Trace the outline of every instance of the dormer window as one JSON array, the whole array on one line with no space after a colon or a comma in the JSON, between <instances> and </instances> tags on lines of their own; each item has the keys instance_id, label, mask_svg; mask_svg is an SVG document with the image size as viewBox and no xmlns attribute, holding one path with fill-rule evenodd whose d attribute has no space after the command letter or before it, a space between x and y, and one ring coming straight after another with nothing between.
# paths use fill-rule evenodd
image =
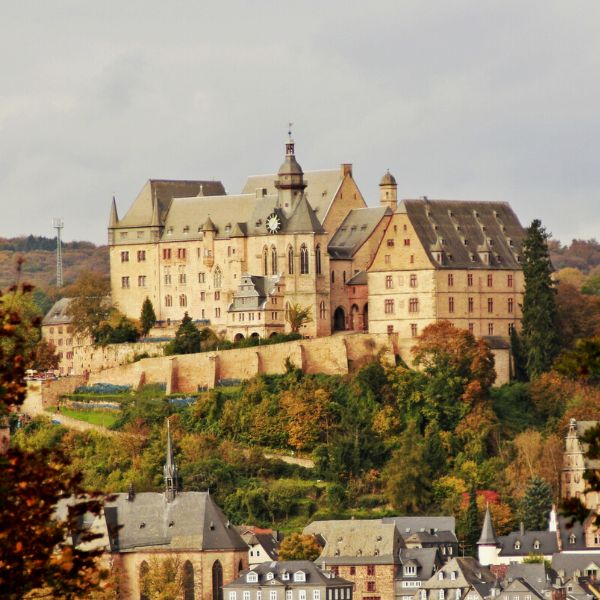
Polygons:
<instances>
[{"instance_id":1,"label":"dormer window","mask_svg":"<svg viewBox=\"0 0 600 600\"><path fill-rule=\"evenodd\" d=\"M457 575L455 571L451 571L450 574L450 579L452 580L456 580L456 575Z\"/></svg>"},{"instance_id":2,"label":"dormer window","mask_svg":"<svg viewBox=\"0 0 600 600\"><path fill-rule=\"evenodd\" d=\"M539 540L535 540L533 546L533 547L535 550L539 550L540 548L540 544Z\"/></svg>"},{"instance_id":3,"label":"dormer window","mask_svg":"<svg viewBox=\"0 0 600 600\"><path fill-rule=\"evenodd\" d=\"M571 544L575 544L576 542L576 536L573 534L572 533L569 537L569 543Z\"/></svg>"},{"instance_id":4,"label":"dormer window","mask_svg":"<svg viewBox=\"0 0 600 600\"><path fill-rule=\"evenodd\" d=\"M301 571L298 571L294 573L294 582L305 582L306 580L306 576L305 572Z\"/></svg>"},{"instance_id":5,"label":"dormer window","mask_svg":"<svg viewBox=\"0 0 600 600\"><path fill-rule=\"evenodd\" d=\"M273 580L274 574L272 572L268 572L266 575L266 580L269 581Z\"/></svg>"},{"instance_id":6,"label":"dormer window","mask_svg":"<svg viewBox=\"0 0 600 600\"><path fill-rule=\"evenodd\" d=\"M255 572L250 572L246 575L246 579L247 583L257 583L258 581L258 574Z\"/></svg>"},{"instance_id":7,"label":"dormer window","mask_svg":"<svg viewBox=\"0 0 600 600\"><path fill-rule=\"evenodd\" d=\"M285 570L282 574L282 577L281 577L283 581L289 581L289 573L286 571Z\"/></svg>"},{"instance_id":8,"label":"dormer window","mask_svg":"<svg viewBox=\"0 0 600 600\"><path fill-rule=\"evenodd\" d=\"M414 565L405 565L404 568L404 575L407 576L415 576L416 574L416 566Z\"/></svg>"},{"instance_id":9,"label":"dormer window","mask_svg":"<svg viewBox=\"0 0 600 600\"><path fill-rule=\"evenodd\" d=\"M442 571L441 570L438 574L438 580L444 580L444 572Z\"/></svg>"},{"instance_id":10,"label":"dormer window","mask_svg":"<svg viewBox=\"0 0 600 600\"><path fill-rule=\"evenodd\" d=\"M521 543L518 539L514 544L514 549L516 550L520 550L521 548Z\"/></svg>"},{"instance_id":11,"label":"dormer window","mask_svg":"<svg viewBox=\"0 0 600 600\"><path fill-rule=\"evenodd\" d=\"M190 228L189 227L187 224L183 229L183 233L185 234L189 233Z\"/></svg>"}]
</instances>

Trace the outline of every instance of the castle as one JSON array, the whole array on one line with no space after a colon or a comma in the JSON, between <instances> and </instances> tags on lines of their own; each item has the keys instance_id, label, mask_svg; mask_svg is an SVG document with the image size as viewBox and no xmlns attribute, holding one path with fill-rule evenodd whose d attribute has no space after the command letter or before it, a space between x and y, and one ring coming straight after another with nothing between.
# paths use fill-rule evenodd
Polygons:
<instances>
[{"instance_id":1,"label":"castle","mask_svg":"<svg viewBox=\"0 0 600 600\"><path fill-rule=\"evenodd\" d=\"M286 144L284 160L277 174L249 177L240 194L227 195L221 181L148 180L126 214L120 219L113 199L108 230L113 304L129 317L138 318L146 296L151 300L160 324L178 323L186 312L197 322L208 326L230 339L238 340L251 336L263 338L290 331L288 312L293 305L310 309L312 319L300 331L306 337L326 336L341 330L368 331L408 338L417 336L426 325L444 318L478 336L505 339L519 322L524 283L520 261L524 231L508 203L499 202L430 200L426 198L398 201L396 180L388 171L380 181L380 206L368 207L353 177L351 164L342 164L339 169L304 172L295 157L295 146L291 136Z\"/></svg>"}]
</instances>

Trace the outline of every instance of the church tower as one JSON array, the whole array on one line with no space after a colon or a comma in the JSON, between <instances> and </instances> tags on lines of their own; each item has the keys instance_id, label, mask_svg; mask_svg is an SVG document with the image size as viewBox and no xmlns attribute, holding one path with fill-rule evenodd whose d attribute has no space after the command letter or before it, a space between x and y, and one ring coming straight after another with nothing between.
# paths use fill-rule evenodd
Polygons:
<instances>
[{"instance_id":1,"label":"church tower","mask_svg":"<svg viewBox=\"0 0 600 600\"><path fill-rule=\"evenodd\" d=\"M163 469L165 484L165 491L167 502L172 502L177 494L179 486L178 468L174 460L173 453L170 431L170 423L167 417L167 451L166 462Z\"/></svg>"},{"instance_id":2,"label":"church tower","mask_svg":"<svg viewBox=\"0 0 600 600\"><path fill-rule=\"evenodd\" d=\"M295 145L291 135L291 130L288 133L289 138L286 144L286 153L284 161L280 167L278 173L278 178L275 182L275 186L278 191L279 201L279 205L282 209L286 217L289 217L294 211L298 202L302 196L303 192L306 187L301 166L297 162L295 156Z\"/></svg>"},{"instance_id":3,"label":"church tower","mask_svg":"<svg viewBox=\"0 0 600 600\"><path fill-rule=\"evenodd\" d=\"M395 177L387 170L380 182L379 186L380 188L380 202L381 206L387 206L394 212L397 210L397 183Z\"/></svg>"},{"instance_id":4,"label":"church tower","mask_svg":"<svg viewBox=\"0 0 600 600\"><path fill-rule=\"evenodd\" d=\"M495 564L498 558L499 548L499 543L495 533L491 516L489 505L487 505L481 535L477 543L478 549L478 559L481 565L487 566Z\"/></svg>"}]
</instances>

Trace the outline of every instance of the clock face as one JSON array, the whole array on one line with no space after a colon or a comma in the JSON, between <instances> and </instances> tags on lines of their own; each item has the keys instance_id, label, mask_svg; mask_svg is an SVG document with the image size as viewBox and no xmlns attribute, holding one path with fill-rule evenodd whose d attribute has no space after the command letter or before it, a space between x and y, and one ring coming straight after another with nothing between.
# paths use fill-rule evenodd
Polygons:
<instances>
[{"instance_id":1,"label":"clock face","mask_svg":"<svg viewBox=\"0 0 600 600\"><path fill-rule=\"evenodd\" d=\"M280 229L281 225L281 221L276 213L273 213L267 217L266 222L266 226L267 230L271 233L276 233Z\"/></svg>"}]
</instances>

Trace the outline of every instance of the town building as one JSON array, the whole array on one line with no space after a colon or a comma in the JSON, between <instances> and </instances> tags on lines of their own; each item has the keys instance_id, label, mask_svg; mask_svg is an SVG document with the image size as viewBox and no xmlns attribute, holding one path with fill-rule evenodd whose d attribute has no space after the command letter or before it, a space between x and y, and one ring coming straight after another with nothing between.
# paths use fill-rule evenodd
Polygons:
<instances>
[{"instance_id":1,"label":"town building","mask_svg":"<svg viewBox=\"0 0 600 600\"><path fill-rule=\"evenodd\" d=\"M259 528L260 527L242 525L237 528L242 538L249 547L248 554L248 564L250 569L261 563L274 561L278 560L280 543L282 538L280 533L271 529Z\"/></svg>"},{"instance_id":2,"label":"town building","mask_svg":"<svg viewBox=\"0 0 600 600\"><path fill-rule=\"evenodd\" d=\"M445 562L458 554L458 540L455 533L455 518L447 516L427 516L423 517L413 516L403 516L399 517L383 517L382 522L386 523L393 522L403 539L407 548L438 548L441 557Z\"/></svg>"},{"instance_id":3,"label":"town building","mask_svg":"<svg viewBox=\"0 0 600 600\"><path fill-rule=\"evenodd\" d=\"M443 318L497 344L507 341L510 329L519 323L523 289L521 262L523 228L508 204L501 202L475 202L420 199L398 201L397 182L388 171L381 180L379 206L369 208L353 178L352 165L342 164L340 169L304 172L296 160L294 141L288 139L284 160L277 174L249 177L240 194L227 195L221 181L149 180L121 219L113 198L109 229L112 302L129 317L138 318L145 298L151 299L160 324L178 322L185 314L233 340L251 336L263 338L291 330L285 315L294 304L311 309L312 320L300 332L309 337L326 336L337 330L371 331L408 338L417 336L425 326Z\"/></svg>"},{"instance_id":4,"label":"town building","mask_svg":"<svg viewBox=\"0 0 600 600\"><path fill-rule=\"evenodd\" d=\"M406 548L400 549L399 558L399 564L397 570L395 581L396 600L412 600L416 592L443 564L438 548Z\"/></svg>"}]
</instances>

